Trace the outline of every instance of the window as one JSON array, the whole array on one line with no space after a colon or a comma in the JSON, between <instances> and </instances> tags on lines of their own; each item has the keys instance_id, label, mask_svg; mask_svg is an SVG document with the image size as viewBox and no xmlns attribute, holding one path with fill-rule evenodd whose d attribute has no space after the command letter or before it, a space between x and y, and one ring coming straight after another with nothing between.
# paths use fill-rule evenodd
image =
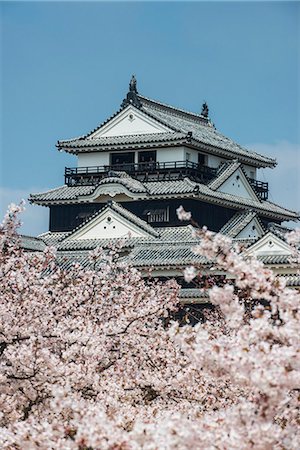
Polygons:
<instances>
[{"instance_id":1,"label":"window","mask_svg":"<svg viewBox=\"0 0 300 450\"><path fill-rule=\"evenodd\" d=\"M114 170L124 170L124 171L132 169L134 164L134 152L130 152L126 153L113 153L110 155L111 161L111 165L113 166Z\"/></svg>"},{"instance_id":2,"label":"window","mask_svg":"<svg viewBox=\"0 0 300 450\"><path fill-rule=\"evenodd\" d=\"M148 216L147 217L147 221L148 223L163 222L168 222L169 220L169 207L165 207L167 208L162 208L147 210L144 211L144 215Z\"/></svg>"},{"instance_id":3,"label":"window","mask_svg":"<svg viewBox=\"0 0 300 450\"><path fill-rule=\"evenodd\" d=\"M191 154L190 153L186 153L186 161L190 161Z\"/></svg>"},{"instance_id":4,"label":"window","mask_svg":"<svg viewBox=\"0 0 300 450\"><path fill-rule=\"evenodd\" d=\"M200 153L198 153L198 164L201 165L205 165L205 155L204 155Z\"/></svg>"},{"instance_id":5,"label":"window","mask_svg":"<svg viewBox=\"0 0 300 450\"><path fill-rule=\"evenodd\" d=\"M156 167L156 151L142 151L138 153L138 157L139 169L141 170L145 169L148 170L155 169Z\"/></svg>"},{"instance_id":6,"label":"window","mask_svg":"<svg viewBox=\"0 0 300 450\"><path fill-rule=\"evenodd\" d=\"M148 162L156 162L156 151L140 151L138 154L138 161L139 163Z\"/></svg>"}]
</instances>

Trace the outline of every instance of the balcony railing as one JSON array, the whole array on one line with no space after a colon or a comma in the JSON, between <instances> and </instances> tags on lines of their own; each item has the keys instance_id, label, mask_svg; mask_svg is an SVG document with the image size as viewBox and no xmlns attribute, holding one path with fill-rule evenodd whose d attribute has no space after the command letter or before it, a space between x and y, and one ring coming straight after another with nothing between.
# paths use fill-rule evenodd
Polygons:
<instances>
[{"instance_id":1,"label":"balcony railing","mask_svg":"<svg viewBox=\"0 0 300 450\"><path fill-rule=\"evenodd\" d=\"M264 182L253 179L249 179L249 181L251 185L254 189L258 195L262 200L267 200L268 198L268 182Z\"/></svg>"},{"instance_id":2,"label":"balcony railing","mask_svg":"<svg viewBox=\"0 0 300 450\"><path fill-rule=\"evenodd\" d=\"M216 176L217 169L212 168L189 161L172 161L170 162L146 162L134 164L135 163L128 163L111 165L83 167L65 168L65 183L70 186L79 185L91 185L98 184L101 179L109 176L113 176L113 173L122 171L127 173L134 178L146 180L153 180L157 179L161 180L166 179L172 179L171 176L188 176L195 180L203 183L207 182Z\"/></svg>"}]
</instances>

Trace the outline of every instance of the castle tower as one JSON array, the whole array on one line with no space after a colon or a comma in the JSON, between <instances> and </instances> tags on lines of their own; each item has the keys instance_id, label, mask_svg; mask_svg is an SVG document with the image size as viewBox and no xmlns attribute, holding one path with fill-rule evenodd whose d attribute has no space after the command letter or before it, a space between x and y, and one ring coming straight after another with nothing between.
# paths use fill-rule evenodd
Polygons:
<instances>
[{"instance_id":1,"label":"castle tower","mask_svg":"<svg viewBox=\"0 0 300 450\"><path fill-rule=\"evenodd\" d=\"M193 218L200 226L205 225L211 230L225 234L238 241L251 253L256 254L279 273L286 262L290 252L284 240L286 229L281 226L281 222L300 218L297 213L268 201L268 183L259 180L259 168L275 168L275 160L244 148L216 130L210 119L208 106L205 102L199 115L148 98L139 94L136 79L132 77L127 94L116 113L91 131L81 137L58 141L57 148L77 156L77 167L65 168L64 185L46 192L30 195L30 202L48 207L50 211L50 231L39 237L43 242L57 245L62 265L66 267L75 260L87 265L87 252L100 245L105 247L115 240L126 237L123 256L126 260L146 273L151 266L154 275L162 278L168 276L181 277L184 266L196 263L206 264L202 257L197 257L190 251L195 240L189 223L177 220L176 209L181 205L193 214ZM197 295L191 291L182 293L191 298Z\"/></svg>"}]
</instances>

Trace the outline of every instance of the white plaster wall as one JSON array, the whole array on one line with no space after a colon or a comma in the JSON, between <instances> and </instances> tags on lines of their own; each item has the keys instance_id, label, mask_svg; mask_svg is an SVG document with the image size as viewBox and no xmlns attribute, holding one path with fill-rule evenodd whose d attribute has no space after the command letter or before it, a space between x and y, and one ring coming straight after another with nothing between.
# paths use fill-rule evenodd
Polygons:
<instances>
[{"instance_id":1,"label":"white plaster wall","mask_svg":"<svg viewBox=\"0 0 300 450\"><path fill-rule=\"evenodd\" d=\"M253 196L251 196L247 188L245 187L243 179L244 178L241 171L237 170L228 180L225 181L223 185L222 184L218 190L218 191L238 196L244 198L251 199L255 198L253 193ZM239 179L237 179L237 176L239 176Z\"/></svg>"},{"instance_id":2,"label":"white plaster wall","mask_svg":"<svg viewBox=\"0 0 300 450\"><path fill-rule=\"evenodd\" d=\"M85 167L98 166L109 165L109 152L94 152L92 153L87 153L79 154L78 157L78 167Z\"/></svg>"},{"instance_id":3,"label":"white plaster wall","mask_svg":"<svg viewBox=\"0 0 300 450\"><path fill-rule=\"evenodd\" d=\"M260 235L260 233L258 231L258 227L254 219L239 233L238 238L252 238L259 237ZM253 231L253 227L255 227L255 228Z\"/></svg>"},{"instance_id":4,"label":"white plaster wall","mask_svg":"<svg viewBox=\"0 0 300 450\"><path fill-rule=\"evenodd\" d=\"M185 148L185 155L184 160L187 160L187 153L191 154L190 155L190 159L189 159L191 162L198 163L198 154L199 152L193 149Z\"/></svg>"},{"instance_id":5,"label":"white plaster wall","mask_svg":"<svg viewBox=\"0 0 300 450\"><path fill-rule=\"evenodd\" d=\"M208 155L208 161L207 165L212 168L217 168L219 167L221 163L225 162L226 160L217 156L213 155Z\"/></svg>"},{"instance_id":6,"label":"white plaster wall","mask_svg":"<svg viewBox=\"0 0 300 450\"><path fill-rule=\"evenodd\" d=\"M129 232L132 237L141 237L145 235L139 231L133 226L129 226L125 223L121 222L119 216L118 218L110 211L106 211L101 218L98 223L95 223L90 229L86 229L83 233L77 236L77 239L81 240L84 239L91 239L114 238L129 237Z\"/></svg>"},{"instance_id":7,"label":"white plaster wall","mask_svg":"<svg viewBox=\"0 0 300 450\"><path fill-rule=\"evenodd\" d=\"M108 123L95 132L91 137L92 138L103 136L107 137L111 136L115 136L137 134L160 133L166 131L172 131L168 128L157 121L144 114L142 111L138 111L134 108L128 107Z\"/></svg>"},{"instance_id":8,"label":"white plaster wall","mask_svg":"<svg viewBox=\"0 0 300 450\"><path fill-rule=\"evenodd\" d=\"M156 127L146 122L140 118L135 116L131 121L129 115L126 117L111 129L101 135L106 137L113 136L128 135L137 134L158 133L162 132L161 127Z\"/></svg>"},{"instance_id":9,"label":"white plaster wall","mask_svg":"<svg viewBox=\"0 0 300 450\"><path fill-rule=\"evenodd\" d=\"M167 148L159 149L157 151L157 162L161 162L180 161L185 161L186 158L185 149L184 147L171 147Z\"/></svg>"},{"instance_id":10,"label":"white plaster wall","mask_svg":"<svg viewBox=\"0 0 300 450\"><path fill-rule=\"evenodd\" d=\"M282 246L277 243L274 239L270 238L263 246L254 252L255 255L285 255L290 254L287 250L283 249Z\"/></svg>"}]
</instances>

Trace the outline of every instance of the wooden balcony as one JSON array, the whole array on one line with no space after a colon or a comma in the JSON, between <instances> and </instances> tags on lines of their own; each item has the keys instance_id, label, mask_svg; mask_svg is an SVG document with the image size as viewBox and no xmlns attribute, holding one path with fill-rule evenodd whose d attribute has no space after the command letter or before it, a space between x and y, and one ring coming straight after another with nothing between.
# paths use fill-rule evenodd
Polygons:
<instances>
[{"instance_id":1,"label":"wooden balcony","mask_svg":"<svg viewBox=\"0 0 300 450\"><path fill-rule=\"evenodd\" d=\"M253 179L249 179L249 181L251 185L261 199L262 200L267 200L268 198L268 193L269 191L268 186L268 182L264 182Z\"/></svg>"},{"instance_id":2,"label":"wooden balcony","mask_svg":"<svg viewBox=\"0 0 300 450\"><path fill-rule=\"evenodd\" d=\"M126 172L132 177L144 181L169 180L187 177L202 183L206 183L210 180L215 177L217 173L217 169L212 168L189 161L172 161L170 162L146 162L135 164L130 163L110 165L69 168L65 168L65 182L68 186L83 185L93 185L98 184L101 179L109 176L113 176L114 172Z\"/></svg>"}]
</instances>

